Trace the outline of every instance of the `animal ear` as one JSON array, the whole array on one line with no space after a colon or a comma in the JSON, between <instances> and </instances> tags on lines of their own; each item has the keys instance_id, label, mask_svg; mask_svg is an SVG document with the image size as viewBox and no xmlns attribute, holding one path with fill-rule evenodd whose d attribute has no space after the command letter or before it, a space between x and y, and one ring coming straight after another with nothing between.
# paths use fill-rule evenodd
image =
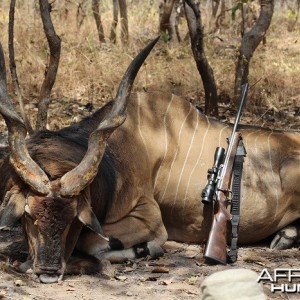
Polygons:
<instances>
[{"instance_id":1,"label":"animal ear","mask_svg":"<svg viewBox=\"0 0 300 300\"><path fill-rule=\"evenodd\" d=\"M83 200L78 209L78 213L77 216L80 221L87 227L89 228L105 240L109 242L109 238L105 236L105 235L101 226L96 216L92 210L91 206L85 201L84 202Z\"/></svg>"},{"instance_id":2,"label":"animal ear","mask_svg":"<svg viewBox=\"0 0 300 300\"><path fill-rule=\"evenodd\" d=\"M6 201L4 200L4 207L0 214L0 230L4 229L8 229L14 225L22 216L24 214L25 208L25 199L24 195L20 192L8 192L5 197L9 199ZM8 202L7 203L5 206L5 202Z\"/></svg>"}]
</instances>

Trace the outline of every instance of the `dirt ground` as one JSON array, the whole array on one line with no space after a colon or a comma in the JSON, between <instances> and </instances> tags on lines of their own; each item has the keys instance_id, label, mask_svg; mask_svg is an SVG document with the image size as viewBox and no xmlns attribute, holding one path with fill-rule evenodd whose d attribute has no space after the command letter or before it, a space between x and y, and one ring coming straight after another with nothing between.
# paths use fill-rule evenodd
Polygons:
<instances>
[{"instance_id":1,"label":"dirt ground","mask_svg":"<svg viewBox=\"0 0 300 300\"><path fill-rule=\"evenodd\" d=\"M66 275L61 283L53 284L43 284L35 282L30 275L20 274L13 270L10 266L16 258L24 258L26 254L19 245L21 240L21 229L11 232L0 232L0 299L36 300L45 299L81 299L85 300L100 299L162 299L166 300L177 299L201 299L201 283L206 277L215 272L231 268L244 268L254 270L259 275L263 269L268 269L271 275L275 268L285 268L300 269L300 264L298 260L300 256L298 247L282 251L276 251L268 249L268 241L257 245L239 247L238 260L235 264L225 266L219 265L214 266L206 264L202 256L204 245L191 245L169 241L164 245L165 252L164 256L156 260L145 258L114 265L108 263L104 264L102 273L92 275ZM280 292L270 293L270 283L265 283L264 290L267 299L300 299L300 294L284 294ZM234 294L231 299L239 299Z\"/></svg>"}]
</instances>

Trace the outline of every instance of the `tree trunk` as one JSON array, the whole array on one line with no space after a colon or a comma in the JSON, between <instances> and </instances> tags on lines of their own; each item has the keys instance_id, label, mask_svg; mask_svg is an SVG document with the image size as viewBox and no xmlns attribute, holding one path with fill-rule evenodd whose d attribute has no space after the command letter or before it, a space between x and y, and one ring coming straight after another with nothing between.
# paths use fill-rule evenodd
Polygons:
<instances>
[{"instance_id":1,"label":"tree trunk","mask_svg":"<svg viewBox=\"0 0 300 300\"><path fill-rule=\"evenodd\" d=\"M180 39L178 32L177 25L178 20L176 19L178 18L176 10L176 5L178 1L179 0L165 0L160 4L159 25L159 29L160 33L166 35L168 40L176 44L179 43Z\"/></svg>"},{"instance_id":2,"label":"tree trunk","mask_svg":"<svg viewBox=\"0 0 300 300\"><path fill-rule=\"evenodd\" d=\"M160 32L165 33L169 31L170 24L169 23L170 18L174 4L176 0L164 0L160 5L160 19L159 28Z\"/></svg>"},{"instance_id":3,"label":"tree trunk","mask_svg":"<svg viewBox=\"0 0 300 300\"><path fill-rule=\"evenodd\" d=\"M226 11L226 5L225 0L221 0L221 7L219 15L216 18L215 26L216 30L217 31L221 31L223 27L223 23L225 19Z\"/></svg>"},{"instance_id":4,"label":"tree trunk","mask_svg":"<svg viewBox=\"0 0 300 300\"><path fill-rule=\"evenodd\" d=\"M88 0L82 0L77 3L77 10L76 17L77 29L79 30L81 27L87 15L85 9L86 1Z\"/></svg>"},{"instance_id":5,"label":"tree trunk","mask_svg":"<svg viewBox=\"0 0 300 300\"><path fill-rule=\"evenodd\" d=\"M121 40L123 44L127 44L128 42L129 37L128 24L127 9L126 0L119 0L120 15L121 21Z\"/></svg>"},{"instance_id":6,"label":"tree trunk","mask_svg":"<svg viewBox=\"0 0 300 300\"><path fill-rule=\"evenodd\" d=\"M40 11L43 24L44 31L47 39L50 50L50 58L48 68L46 68L45 77L41 88L40 95L40 100L38 106L38 113L37 117L36 130L41 130L46 128L47 122L47 114L50 101L50 96L52 88L55 82L57 72L60 58L61 45L61 41L55 31L50 15L51 7L47 0L39 0L40 4Z\"/></svg>"},{"instance_id":7,"label":"tree trunk","mask_svg":"<svg viewBox=\"0 0 300 300\"><path fill-rule=\"evenodd\" d=\"M194 57L199 72L203 83L205 94L205 114L217 116L218 115L217 96L217 91L213 71L208 62L205 55L203 37L203 32L200 11L198 5L195 4L194 0L185 0L184 6L191 40L191 44Z\"/></svg>"},{"instance_id":8,"label":"tree trunk","mask_svg":"<svg viewBox=\"0 0 300 300\"><path fill-rule=\"evenodd\" d=\"M220 0L214 0L216 1L211 1L211 7L212 13L210 18L209 19L209 30L211 30L213 32L217 31L216 30L216 26L215 28L216 23L218 8L219 8Z\"/></svg>"},{"instance_id":9,"label":"tree trunk","mask_svg":"<svg viewBox=\"0 0 300 300\"><path fill-rule=\"evenodd\" d=\"M112 43L116 43L116 29L118 22L118 15L119 11L118 0L113 0L113 21L111 27L110 36L110 40Z\"/></svg>"},{"instance_id":10,"label":"tree trunk","mask_svg":"<svg viewBox=\"0 0 300 300\"><path fill-rule=\"evenodd\" d=\"M270 25L273 13L274 7L274 0L261 0L261 9L259 17L257 21L250 31L244 34L239 50L238 59L236 66L235 82L234 89L234 98L235 102L236 102L241 92L241 85L248 81L249 69L249 64L255 50L259 44L263 39Z\"/></svg>"},{"instance_id":11,"label":"tree trunk","mask_svg":"<svg viewBox=\"0 0 300 300\"><path fill-rule=\"evenodd\" d=\"M129 39L128 21L126 0L113 0L113 21L111 26L110 37L111 42L116 43L116 29L118 22L118 13L120 9L121 27L121 40L123 44L127 44Z\"/></svg>"},{"instance_id":12,"label":"tree trunk","mask_svg":"<svg viewBox=\"0 0 300 300\"><path fill-rule=\"evenodd\" d=\"M92 8L93 14L95 21L97 29L99 40L100 44L105 42L105 39L104 32L101 20L101 16L99 10L99 0L93 0L92 3Z\"/></svg>"},{"instance_id":13,"label":"tree trunk","mask_svg":"<svg viewBox=\"0 0 300 300\"><path fill-rule=\"evenodd\" d=\"M181 40L178 27L179 23L180 13L180 6L181 4L179 0L176 0L174 4L170 18L170 27L171 41L173 44L177 44L180 43Z\"/></svg>"}]
</instances>

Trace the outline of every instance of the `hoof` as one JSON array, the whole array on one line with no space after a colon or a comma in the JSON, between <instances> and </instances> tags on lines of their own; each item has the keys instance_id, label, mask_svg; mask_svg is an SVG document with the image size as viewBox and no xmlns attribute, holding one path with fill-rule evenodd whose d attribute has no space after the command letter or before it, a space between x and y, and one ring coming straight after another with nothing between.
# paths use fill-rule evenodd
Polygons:
<instances>
[{"instance_id":1,"label":"hoof","mask_svg":"<svg viewBox=\"0 0 300 300\"><path fill-rule=\"evenodd\" d=\"M271 243L270 247L271 249L282 250L288 249L292 247L298 239L298 235L297 228L294 226L289 226L281 230L276 234Z\"/></svg>"},{"instance_id":2,"label":"hoof","mask_svg":"<svg viewBox=\"0 0 300 300\"><path fill-rule=\"evenodd\" d=\"M22 273L31 274L33 273L32 266L32 260L27 260L27 261L22 263L18 261L14 261L13 266L14 269L18 272Z\"/></svg>"},{"instance_id":3,"label":"hoof","mask_svg":"<svg viewBox=\"0 0 300 300\"><path fill-rule=\"evenodd\" d=\"M164 255L164 251L162 247L158 245L155 241L151 241L147 243L147 248L148 246L150 256L153 258L158 258Z\"/></svg>"}]
</instances>

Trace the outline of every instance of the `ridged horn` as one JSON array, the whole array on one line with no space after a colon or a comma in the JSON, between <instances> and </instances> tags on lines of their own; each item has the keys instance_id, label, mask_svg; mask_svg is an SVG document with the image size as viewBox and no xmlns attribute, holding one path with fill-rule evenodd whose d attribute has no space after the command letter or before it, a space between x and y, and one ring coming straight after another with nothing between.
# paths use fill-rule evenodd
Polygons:
<instances>
[{"instance_id":1,"label":"ridged horn","mask_svg":"<svg viewBox=\"0 0 300 300\"><path fill-rule=\"evenodd\" d=\"M49 179L45 173L32 159L29 154L26 146L25 139L27 132L26 128L22 119L17 112L10 98L7 93L6 71L5 62L2 45L0 42L0 111L6 123L8 130L8 140L10 148L10 162L13 167L22 180L27 184L35 191L46 196L50 191L50 183Z\"/></svg>"},{"instance_id":2,"label":"ridged horn","mask_svg":"<svg viewBox=\"0 0 300 300\"><path fill-rule=\"evenodd\" d=\"M126 117L126 112L127 102L136 76L140 68L152 49L159 39L158 37L150 43L136 56L127 69L119 85L116 97L115 97L113 106L111 111L99 125L95 131L90 135L88 143L88 149L84 157L77 167L76 167L67 173L62 177L60 182L61 184L60 195L69 197L78 195L85 187L89 185L96 175L98 171L98 167L102 159L105 149L107 140L113 131L125 121Z\"/></svg>"}]
</instances>

